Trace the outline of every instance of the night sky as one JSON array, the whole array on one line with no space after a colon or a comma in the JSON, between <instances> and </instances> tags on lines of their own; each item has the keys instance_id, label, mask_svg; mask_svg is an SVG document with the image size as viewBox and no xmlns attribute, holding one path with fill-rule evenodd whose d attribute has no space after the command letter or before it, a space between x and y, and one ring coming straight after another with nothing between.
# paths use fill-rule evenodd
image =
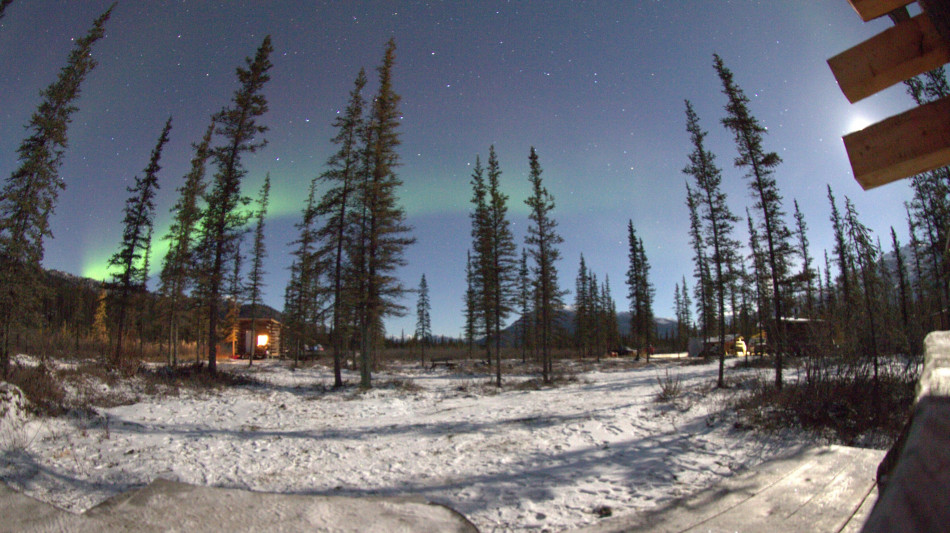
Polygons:
<instances>
[{"instance_id":1,"label":"night sky","mask_svg":"<svg viewBox=\"0 0 950 533\"><path fill-rule=\"evenodd\" d=\"M292 242L309 183L333 150L331 121L343 107L360 66L368 71L367 98L376 91L376 68L391 35L397 43L394 89L401 95L401 199L418 242L407 251L408 265L399 272L408 287L416 287L423 272L430 286L434 334L461 335L465 255L470 243L470 172L477 153L486 161L490 144L496 147L517 241L524 243L529 147L536 146L562 237L561 287L572 290L581 253L601 281L608 275L619 310L626 310L626 224L631 219L644 242L656 290L656 316L672 316L673 285L685 275L693 286L683 169L691 148L685 128L684 99L692 100L721 169L730 207L739 216L753 203L741 170L732 166L736 153L731 135L720 125L725 101L711 56L718 52L750 99L752 112L768 130L764 147L784 158L776 173L791 227L792 199L798 199L809 226L812 254L819 259L831 243L826 184L831 184L840 203L846 194L889 250L889 226L908 241L902 202L911 196L906 180L864 193L854 181L840 136L913 106L900 85L854 106L840 93L825 60L890 26L886 19L863 24L845 0L506 2L377 2L120 0L94 53L100 63L86 80L69 133L69 147L61 171L66 184L51 223L55 238L46 242L45 266L98 279L106 277L106 260L118 247L126 188L142 171L167 117L173 116L173 128L161 162L156 234L165 235L180 183L211 114L228 104L237 85L234 72L269 33L273 40L271 79L264 91L271 108L264 118L269 146L244 160L249 172L243 192L255 198L267 171L273 182L271 209L267 221L268 251L265 303L282 310ZM54 81L73 44L112 0L14 0L0 24L0 177L10 176L26 123L40 101L39 91ZM386 323L390 336L414 331L415 295L406 295L410 316ZM737 236L747 244L744 221Z\"/></svg>"}]
</instances>

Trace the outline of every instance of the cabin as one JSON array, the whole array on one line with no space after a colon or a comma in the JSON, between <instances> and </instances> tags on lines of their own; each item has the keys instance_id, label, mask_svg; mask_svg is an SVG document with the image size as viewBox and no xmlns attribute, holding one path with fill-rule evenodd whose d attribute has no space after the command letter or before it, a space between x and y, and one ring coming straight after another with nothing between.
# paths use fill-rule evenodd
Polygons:
<instances>
[{"instance_id":1,"label":"cabin","mask_svg":"<svg viewBox=\"0 0 950 533\"><path fill-rule=\"evenodd\" d=\"M826 352L834 343L829 325L826 321L819 319L792 317L783 317L782 321L787 339L787 352L797 356L814 355ZM717 334L704 339L697 337L689 339L688 348L689 357L710 356L717 356L719 352L719 338ZM752 355L764 355L773 352L772 346L768 342L768 335L763 328L754 334L743 339L748 353ZM735 355L736 351L735 346L737 336L733 334L726 334L724 340L724 350L727 355Z\"/></svg>"},{"instance_id":2,"label":"cabin","mask_svg":"<svg viewBox=\"0 0 950 533\"><path fill-rule=\"evenodd\" d=\"M720 348L720 340L718 334L704 339L700 337L696 337L688 339L688 357L718 356ZM726 334L724 338L724 349L727 354L735 354L735 343L737 335L733 334Z\"/></svg>"},{"instance_id":3,"label":"cabin","mask_svg":"<svg viewBox=\"0 0 950 533\"><path fill-rule=\"evenodd\" d=\"M235 325L234 330L227 340L219 345L218 354L235 359L244 359L253 354L255 358L261 358L278 357L280 353L280 341L282 324L277 320L272 318L256 318L252 327L252 318L240 317Z\"/></svg>"}]
</instances>

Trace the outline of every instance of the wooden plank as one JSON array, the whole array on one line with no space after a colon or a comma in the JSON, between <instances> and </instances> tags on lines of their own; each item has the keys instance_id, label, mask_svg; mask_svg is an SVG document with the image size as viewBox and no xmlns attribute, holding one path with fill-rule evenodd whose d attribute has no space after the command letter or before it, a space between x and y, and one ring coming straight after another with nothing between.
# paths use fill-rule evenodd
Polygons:
<instances>
[{"instance_id":1,"label":"wooden plank","mask_svg":"<svg viewBox=\"0 0 950 533\"><path fill-rule=\"evenodd\" d=\"M927 14L921 14L894 26L860 44L829 59L828 63L842 91L852 104L904 80L938 67L950 61L950 47L943 41Z\"/></svg>"},{"instance_id":2,"label":"wooden plank","mask_svg":"<svg viewBox=\"0 0 950 533\"><path fill-rule=\"evenodd\" d=\"M950 2L947 0L919 0L918 2L922 9L929 17L946 44L950 45Z\"/></svg>"},{"instance_id":3,"label":"wooden plank","mask_svg":"<svg viewBox=\"0 0 950 533\"><path fill-rule=\"evenodd\" d=\"M785 531L806 531L810 528L814 531L841 531L851 524L854 529L858 529L869 514L875 498L869 498L875 486L875 472L882 455L881 453L867 453L862 449L839 447L834 447L831 453L838 456L838 471L832 476L826 477L816 489L811 493L812 497L803 505L783 517L781 529ZM863 507L866 513L861 518L856 520L856 516ZM789 484L786 488L794 490Z\"/></svg>"},{"instance_id":4,"label":"wooden plank","mask_svg":"<svg viewBox=\"0 0 950 533\"><path fill-rule=\"evenodd\" d=\"M865 505L874 486L874 471L884 452L838 446L818 448L807 448L791 456L770 461L694 495L671 502L656 510L632 513L601 521L580 531L584 533L694 533L718 531L759 532L763 531L790 532L838 531L861 526L851 523Z\"/></svg>"},{"instance_id":5,"label":"wooden plank","mask_svg":"<svg viewBox=\"0 0 950 533\"><path fill-rule=\"evenodd\" d=\"M865 22L869 21L887 14L891 11L912 3L912 0L848 0L853 8Z\"/></svg>"},{"instance_id":6,"label":"wooden plank","mask_svg":"<svg viewBox=\"0 0 950 533\"><path fill-rule=\"evenodd\" d=\"M940 100L917 107L856 132L847 135L843 138L856 180L865 190L950 164L950 96Z\"/></svg>"},{"instance_id":7,"label":"wooden plank","mask_svg":"<svg viewBox=\"0 0 950 533\"><path fill-rule=\"evenodd\" d=\"M778 482L761 491L743 505L686 530L691 533L711 531L777 531L790 532L839 531L849 522L852 515L862 504L874 484L874 472L883 452L837 446L815 451L802 466Z\"/></svg>"}]
</instances>

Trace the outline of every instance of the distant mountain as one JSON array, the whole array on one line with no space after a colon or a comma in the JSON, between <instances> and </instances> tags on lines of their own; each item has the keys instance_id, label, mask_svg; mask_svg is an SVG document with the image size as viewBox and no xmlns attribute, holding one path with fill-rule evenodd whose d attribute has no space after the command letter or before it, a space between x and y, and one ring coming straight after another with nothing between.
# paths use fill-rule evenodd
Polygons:
<instances>
[{"instance_id":1,"label":"distant mountain","mask_svg":"<svg viewBox=\"0 0 950 533\"><path fill-rule=\"evenodd\" d=\"M916 273L913 264L913 250L909 244L905 244L899 250L908 277L908 281L912 282L916 282ZM897 256L893 250L883 254L883 261L885 266L891 274L896 273L897 267Z\"/></svg>"},{"instance_id":2,"label":"distant mountain","mask_svg":"<svg viewBox=\"0 0 950 533\"><path fill-rule=\"evenodd\" d=\"M102 282L89 278L77 276L69 273L53 269L47 269L46 272L49 277L54 280L58 280L66 284L74 286L99 291L103 286Z\"/></svg>"},{"instance_id":3,"label":"distant mountain","mask_svg":"<svg viewBox=\"0 0 950 533\"><path fill-rule=\"evenodd\" d=\"M556 328L573 336L575 332L575 319L576 313L572 310L567 309L559 311L555 321ZM516 340L520 334L523 317L519 317L502 331L502 346L514 346ZM676 329L676 320L660 317L655 319L656 329L658 337L665 337L671 335ZM618 327L621 335L626 336L630 334L631 313L626 311L618 313Z\"/></svg>"},{"instance_id":4,"label":"distant mountain","mask_svg":"<svg viewBox=\"0 0 950 533\"><path fill-rule=\"evenodd\" d=\"M57 270L49 269L46 273L52 284L65 290L70 291L81 291L92 295L91 298L97 298L100 290L104 287L102 282L89 278L78 276ZM283 313L265 304L259 304L257 310L257 317L274 319L281 322ZM239 316L242 318L251 318L251 307L248 303L241 306ZM150 291L147 293L153 298L157 298L157 293ZM226 313L226 307L222 314Z\"/></svg>"}]
</instances>

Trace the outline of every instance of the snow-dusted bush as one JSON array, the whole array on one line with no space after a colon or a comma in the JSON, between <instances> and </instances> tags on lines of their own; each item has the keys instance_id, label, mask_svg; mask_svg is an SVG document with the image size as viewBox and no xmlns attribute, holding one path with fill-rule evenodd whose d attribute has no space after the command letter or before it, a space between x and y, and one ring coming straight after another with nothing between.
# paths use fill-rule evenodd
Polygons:
<instances>
[{"instance_id":1,"label":"snow-dusted bush","mask_svg":"<svg viewBox=\"0 0 950 533\"><path fill-rule=\"evenodd\" d=\"M25 446L25 439L23 429L28 417L27 400L22 390L11 384L3 382L0 385L0 451Z\"/></svg>"},{"instance_id":2,"label":"snow-dusted bush","mask_svg":"<svg viewBox=\"0 0 950 533\"><path fill-rule=\"evenodd\" d=\"M8 383L15 385L29 402L29 407L34 414L57 415L64 413L67 409L66 404L66 391L54 373L51 367L41 362L37 366L14 365L10 374L7 379Z\"/></svg>"},{"instance_id":3,"label":"snow-dusted bush","mask_svg":"<svg viewBox=\"0 0 950 533\"><path fill-rule=\"evenodd\" d=\"M681 395L682 391L681 379L678 375L674 374L667 368L663 377L657 374L656 378L659 388L657 399L658 401L665 402L676 400Z\"/></svg>"}]
</instances>

